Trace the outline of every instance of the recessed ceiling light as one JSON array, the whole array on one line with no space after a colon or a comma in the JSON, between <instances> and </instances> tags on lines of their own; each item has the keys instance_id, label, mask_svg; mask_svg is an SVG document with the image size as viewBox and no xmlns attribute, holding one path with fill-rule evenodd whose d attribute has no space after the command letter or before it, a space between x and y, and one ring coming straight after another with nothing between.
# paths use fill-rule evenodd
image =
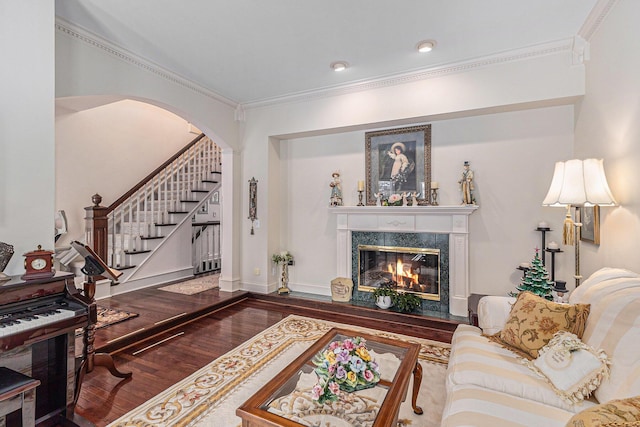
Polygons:
<instances>
[{"instance_id":1,"label":"recessed ceiling light","mask_svg":"<svg viewBox=\"0 0 640 427\"><path fill-rule=\"evenodd\" d=\"M436 41L434 40L424 40L419 42L416 46L416 50L417 48L418 52L423 53L428 52L434 49L436 45Z\"/></svg>"},{"instance_id":2,"label":"recessed ceiling light","mask_svg":"<svg viewBox=\"0 0 640 427\"><path fill-rule=\"evenodd\" d=\"M337 62L333 62L330 64L330 68L337 72L345 70L348 66L348 63L344 61L335 61Z\"/></svg>"}]
</instances>

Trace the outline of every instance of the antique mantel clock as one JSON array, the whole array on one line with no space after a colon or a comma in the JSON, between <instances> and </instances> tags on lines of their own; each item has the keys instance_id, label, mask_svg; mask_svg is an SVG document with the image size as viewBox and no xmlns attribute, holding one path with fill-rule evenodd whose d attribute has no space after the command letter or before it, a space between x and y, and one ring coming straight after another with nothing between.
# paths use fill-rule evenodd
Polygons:
<instances>
[{"instance_id":1,"label":"antique mantel clock","mask_svg":"<svg viewBox=\"0 0 640 427\"><path fill-rule=\"evenodd\" d=\"M42 249L41 245L38 245L37 250L25 253L25 258L24 265L26 272L20 279L29 280L47 278L51 277L55 275L55 271L53 267L53 252Z\"/></svg>"}]
</instances>

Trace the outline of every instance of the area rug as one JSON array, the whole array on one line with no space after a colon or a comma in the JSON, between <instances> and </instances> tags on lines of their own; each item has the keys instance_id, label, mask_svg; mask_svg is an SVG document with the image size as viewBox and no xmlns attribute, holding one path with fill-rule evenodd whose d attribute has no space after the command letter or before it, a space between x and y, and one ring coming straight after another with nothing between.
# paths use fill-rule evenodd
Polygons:
<instances>
[{"instance_id":1,"label":"area rug","mask_svg":"<svg viewBox=\"0 0 640 427\"><path fill-rule=\"evenodd\" d=\"M232 350L112 423L107 427L167 427L171 426L196 427L222 426L229 427L241 426L241 419L235 415L236 409L272 378L331 328L340 327L375 335L389 337L421 344L419 360L423 369L423 379L417 402L424 410L424 415L415 415L411 407L410 392L400 411L398 427L439 427L444 403L444 388L446 367L451 346L442 343L386 332L298 316L291 315ZM411 382L408 390L413 390Z\"/></svg>"},{"instance_id":2,"label":"area rug","mask_svg":"<svg viewBox=\"0 0 640 427\"><path fill-rule=\"evenodd\" d=\"M193 279L159 288L159 290L188 295L192 295L212 289L217 288L219 284L219 274L214 274Z\"/></svg>"},{"instance_id":3,"label":"area rug","mask_svg":"<svg viewBox=\"0 0 640 427\"><path fill-rule=\"evenodd\" d=\"M132 312L111 308L101 306L97 305L97 318L96 329L104 328L112 325L138 316L138 314Z\"/></svg>"}]
</instances>

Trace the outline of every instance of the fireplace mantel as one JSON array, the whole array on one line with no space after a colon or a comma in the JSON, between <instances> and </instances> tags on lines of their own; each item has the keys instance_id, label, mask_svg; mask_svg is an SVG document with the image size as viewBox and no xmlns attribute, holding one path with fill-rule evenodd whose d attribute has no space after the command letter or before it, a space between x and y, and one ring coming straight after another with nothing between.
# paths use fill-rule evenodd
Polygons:
<instances>
[{"instance_id":1,"label":"fireplace mantel","mask_svg":"<svg viewBox=\"0 0 640 427\"><path fill-rule=\"evenodd\" d=\"M469 295L469 224L468 217L479 207L474 205L461 205L459 206L427 206L407 207L371 206L335 207L329 208L329 212L337 216L337 277L352 277L351 264L351 235L352 231L392 232L415 233L422 232L449 234L449 286L450 314L458 316L468 316L467 300Z\"/></svg>"}]
</instances>

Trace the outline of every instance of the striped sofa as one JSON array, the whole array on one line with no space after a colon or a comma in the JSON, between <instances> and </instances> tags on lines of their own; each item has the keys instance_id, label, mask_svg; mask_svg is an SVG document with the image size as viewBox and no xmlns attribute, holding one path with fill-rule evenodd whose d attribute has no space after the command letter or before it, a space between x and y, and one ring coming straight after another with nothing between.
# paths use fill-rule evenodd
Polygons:
<instances>
[{"instance_id":1,"label":"striped sofa","mask_svg":"<svg viewBox=\"0 0 640 427\"><path fill-rule=\"evenodd\" d=\"M591 309L582 341L595 349L603 349L611 359L610 377L601 384L589 399L578 404L571 404L558 397L546 381L527 368L513 352L487 339L483 334L491 335L502 329L510 310L510 305L516 299L507 297L486 297L481 299L478 308L480 328L468 325L459 325L452 339L452 348L447 375L447 395L441 427L473 426L478 427L515 426L548 427L564 427L574 414L604 402L640 395L640 275L628 270L605 268L596 272L571 293L569 303L591 303Z\"/></svg>"}]
</instances>

